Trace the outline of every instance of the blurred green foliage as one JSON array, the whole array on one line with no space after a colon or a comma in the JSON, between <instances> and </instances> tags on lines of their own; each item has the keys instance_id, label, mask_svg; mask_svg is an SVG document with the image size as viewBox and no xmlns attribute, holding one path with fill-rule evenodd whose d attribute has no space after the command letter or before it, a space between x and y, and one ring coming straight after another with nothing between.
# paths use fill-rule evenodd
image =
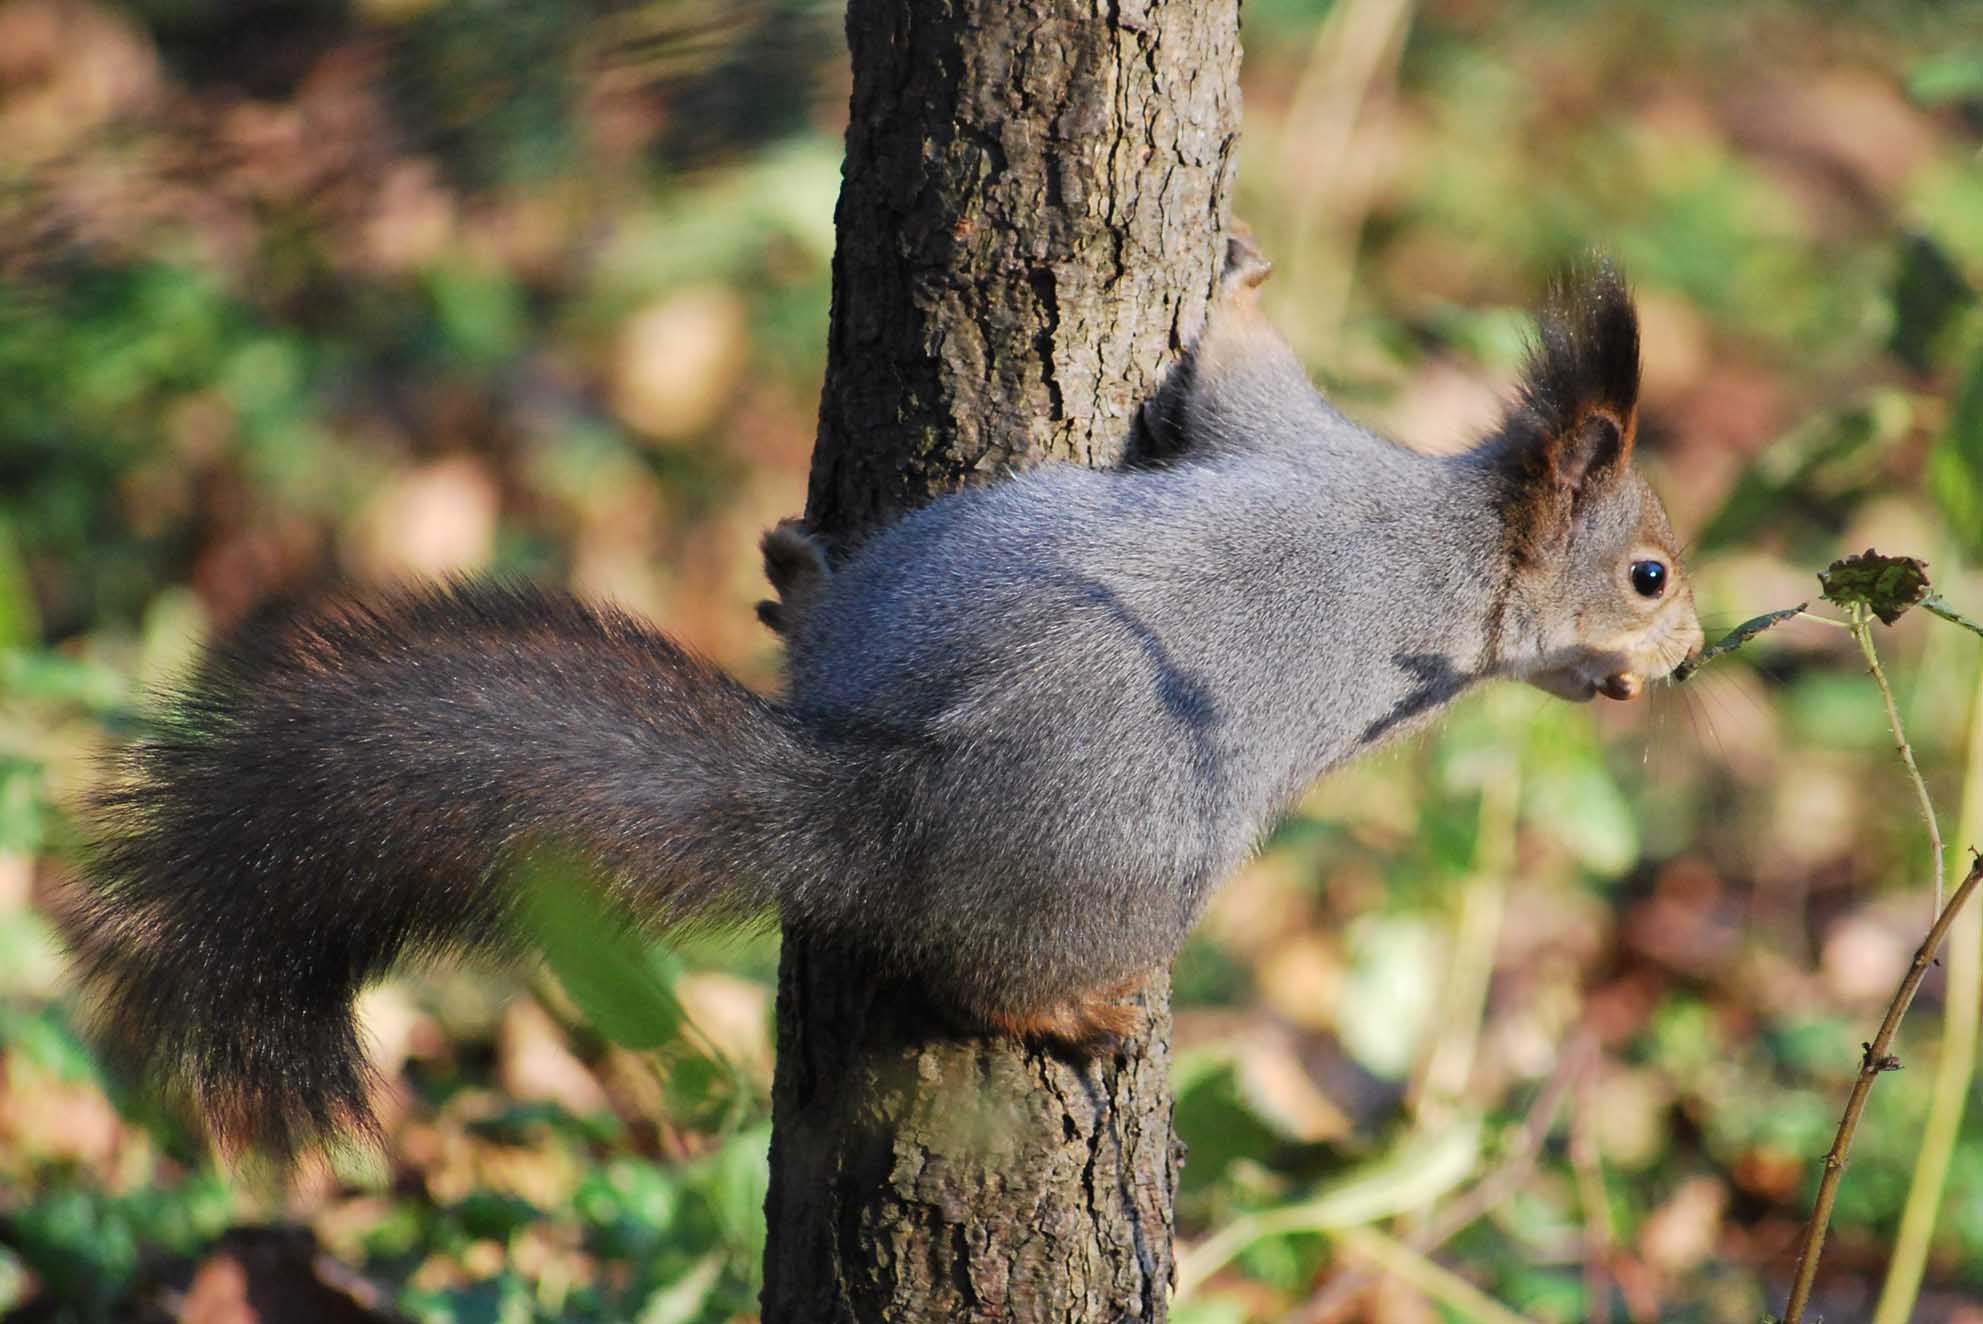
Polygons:
<instances>
[{"instance_id":1,"label":"blurred green foliage","mask_svg":"<svg viewBox=\"0 0 1983 1324\"><path fill-rule=\"evenodd\" d=\"M272 595L324 582L494 569L616 597L760 682L775 676L775 649L752 622L758 530L801 505L823 356L845 75L835 9L798 0L271 0L251 25L214 0L1 0L0 385L0 1301L49 1319L108 1320L178 1288L226 1229L290 1216L417 1320L636 1320L651 1324L750 1318L763 1231L772 941L650 947L552 870L529 913L550 977L467 975L395 984L368 1011L396 1097L390 1153L339 1157L288 1200L215 1164L95 1068L79 1035L50 928L92 754L198 646ZM1587 1192L1612 1222L1610 1305L1683 1321L1757 1318L1779 1302L1812 1183L1858 1050L1926 920L1921 834L1873 692L1842 633L1789 623L1649 703L1584 712L1511 689L1475 695L1426 738L1331 780L1220 898L1177 970L1181 1229L1187 1244L1276 1211L1359 1208L1404 1238L1449 1199L1421 1180L1460 1137L1471 1177L1509 1160L1572 1042L1595 1057L1515 1192L1447 1242L1437 1257L1536 1322L1586 1319ZM1865 546L1927 558L1938 592L1974 617L1983 606L1983 24L1974 6L1253 0L1239 209L1281 267L1264 298L1343 406L1416 444L1454 445L1483 430L1523 351L1526 303L1554 268L1598 245L1623 258L1646 315L1643 448L1683 532L1709 633L1815 595L1817 569ZM1901 1035L1907 1071L1877 1089L1840 1199L1825 1314L1862 1314L1896 1223L1926 1106L1940 976ZM1977 643L1917 611L1881 638L1930 787L1953 808ZM1181 1316L1198 1321L1293 1318L1350 1264L1324 1231L1251 1240ZM1919 1318L1944 1320L1983 1293L1983 1096L1972 1086ZM1359 1299L1368 1319L1424 1319L1388 1287Z\"/></svg>"}]
</instances>

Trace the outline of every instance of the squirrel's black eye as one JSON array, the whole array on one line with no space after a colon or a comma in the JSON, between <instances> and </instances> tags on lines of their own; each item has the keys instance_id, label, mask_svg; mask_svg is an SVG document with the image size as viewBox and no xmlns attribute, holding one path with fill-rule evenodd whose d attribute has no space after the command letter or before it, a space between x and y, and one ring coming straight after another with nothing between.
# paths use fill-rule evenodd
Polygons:
<instances>
[{"instance_id":1,"label":"squirrel's black eye","mask_svg":"<svg viewBox=\"0 0 1983 1324\"><path fill-rule=\"evenodd\" d=\"M1667 583L1667 567L1661 562L1654 560L1643 560L1632 563L1629 570L1632 586L1637 593L1646 598L1658 598L1663 592Z\"/></svg>"}]
</instances>

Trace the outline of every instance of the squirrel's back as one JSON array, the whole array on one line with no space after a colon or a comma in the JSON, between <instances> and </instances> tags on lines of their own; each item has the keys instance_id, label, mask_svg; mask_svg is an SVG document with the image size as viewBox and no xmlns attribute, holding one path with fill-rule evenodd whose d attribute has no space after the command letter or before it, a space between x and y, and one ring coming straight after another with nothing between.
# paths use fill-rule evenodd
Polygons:
<instances>
[{"instance_id":1,"label":"squirrel's back","mask_svg":"<svg viewBox=\"0 0 1983 1324\"><path fill-rule=\"evenodd\" d=\"M1494 536L1478 473L1463 464L1409 452L1345 424L1337 462L1296 464L1271 458L1105 473L1052 465L921 510L878 534L817 587L789 644L792 709L807 721L885 727L1029 759L1028 778L1065 793L1108 767L1135 781L1180 781L1179 815L1233 826L1242 840L1268 825L1286 795L1372 739L1348 714L1384 708L1384 690L1414 685L1411 672L1367 664L1373 652L1444 651L1460 671L1479 660L1451 600L1472 590L1465 577L1442 586L1446 565ZM1105 732L1093 741L1052 740L1052 732Z\"/></svg>"}]
</instances>

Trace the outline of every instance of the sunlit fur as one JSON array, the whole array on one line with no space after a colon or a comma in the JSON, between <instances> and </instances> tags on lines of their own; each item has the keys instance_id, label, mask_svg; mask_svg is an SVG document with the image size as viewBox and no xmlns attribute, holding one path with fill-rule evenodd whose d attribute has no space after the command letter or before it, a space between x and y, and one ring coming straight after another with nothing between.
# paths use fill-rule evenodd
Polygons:
<instances>
[{"instance_id":1,"label":"sunlit fur","mask_svg":"<svg viewBox=\"0 0 1983 1324\"><path fill-rule=\"evenodd\" d=\"M360 988L407 958L513 949L516 865L539 845L579 854L634 917L656 926L777 914L788 927L860 952L966 1025L1082 1043L1126 1024L1117 994L1172 958L1206 901L1316 776L1418 725L1476 680L1518 676L1581 699L1612 678L1661 676L1698 635L1677 563L1668 595L1651 609L1628 600L1623 559L1641 545L1672 550L1659 504L1628 468L1637 380L1636 334L1621 283L1605 271L1558 296L1518 405L1492 440L1457 457L1416 454L1349 422L1319 397L1246 294L1260 267L1241 262L1190 362L1152 413L1172 440L1160 459L1108 473L1055 465L937 501L879 533L834 570L800 529L780 530L765 547L780 601L764 613L790 647L786 697L755 696L638 620L555 593L468 583L292 610L254 622L217 647L128 751L96 806L97 844L68 932L109 1038L137 1070L188 1099L227 1141L287 1153L332 1131L368 1126L367 1078L351 1008Z\"/></svg>"}]
</instances>

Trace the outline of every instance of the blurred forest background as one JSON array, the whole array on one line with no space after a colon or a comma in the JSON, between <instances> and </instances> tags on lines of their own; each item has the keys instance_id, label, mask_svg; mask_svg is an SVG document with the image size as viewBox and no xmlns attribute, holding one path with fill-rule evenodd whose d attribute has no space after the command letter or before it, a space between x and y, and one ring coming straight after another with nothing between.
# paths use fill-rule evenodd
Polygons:
<instances>
[{"instance_id":1,"label":"blurred forest background","mask_svg":"<svg viewBox=\"0 0 1983 1324\"><path fill-rule=\"evenodd\" d=\"M632 1029L579 980L536 971L404 979L368 999L392 1138L389 1153L344 1155L286 1187L222 1169L170 1121L104 1079L81 1038L45 910L60 896L92 752L128 731L143 693L268 596L326 582L494 570L619 599L764 686L777 683L774 640L753 621L759 530L800 508L819 389L847 71L835 6L775 0L0 0L0 1310L19 1320L220 1319L250 1280L269 1319L710 1321L753 1318L765 1166L773 942L617 954L646 973ZM1216 906L1177 970L1181 1237L1235 1253L1177 1312L1189 1322L1455 1319L1434 1261L1525 1320L1753 1321L1780 1307L1823 1153L1861 1050L1931 915L1925 836L1874 690L1844 632L1796 622L1649 701L1577 709L1513 687L1478 693L1427 737L1328 782ZM1815 570L1865 546L1924 557L1953 605L1983 615L1983 5L1637 0L1249 0L1239 210L1280 265L1267 305L1344 409L1417 445L1454 447L1487 427L1521 357L1527 305L1549 272L1595 243L1622 258L1645 321L1644 451L1690 550L1709 631L1816 596ZM1867 1319L1895 1258L1924 1264L1915 1320L1983 1323L1983 1092L1974 1085L1977 920L1924 988L1847 1170L1815 1309L1829 1320ZM1983 774L1965 772L1983 643L1917 611L1879 639L1952 846L1983 838ZM1902 1224L1918 1153L1940 1136L1953 1158L1917 1195L1939 1219ZM1359 1230L1436 1248L1374 1279Z\"/></svg>"}]
</instances>

